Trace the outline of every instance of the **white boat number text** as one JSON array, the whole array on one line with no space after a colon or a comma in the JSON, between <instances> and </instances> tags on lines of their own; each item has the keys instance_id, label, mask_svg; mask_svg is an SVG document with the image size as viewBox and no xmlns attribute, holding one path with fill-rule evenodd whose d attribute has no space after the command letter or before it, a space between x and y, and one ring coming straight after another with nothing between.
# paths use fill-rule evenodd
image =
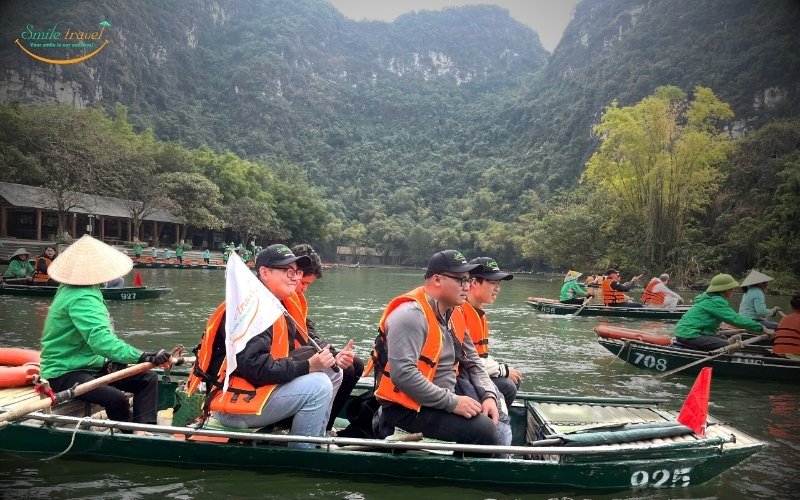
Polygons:
<instances>
[{"instance_id":1,"label":"white boat number text","mask_svg":"<svg viewBox=\"0 0 800 500\"><path fill-rule=\"evenodd\" d=\"M688 487L690 483L690 477L691 467L676 468L672 471L664 469L657 470L651 473L644 471L635 471L631 477L631 485L634 487L653 487L657 488L672 487Z\"/></svg>"},{"instance_id":2,"label":"white boat number text","mask_svg":"<svg viewBox=\"0 0 800 500\"><path fill-rule=\"evenodd\" d=\"M121 293L120 296L121 300L134 300L136 296L136 293L134 292L130 292L132 293Z\"/></svg>"},{"instance_id":3,"label":"white boat number text","mask_svg":"<svg viewBox=\"0 0 800 500\"><path fill-rule=\"evenodd\" d=\"M545 313L556 313L556 308L551 306L540 306L540 310Z\"/></svg>"},{"instance_id":4,"label":"white boat number text","mask_svg":"<svg viewBox=\"0 0 800 500\"><path fill-rule=\"evenodd\" d=\"M651 369L655 369L659 371L665 371L667 368L667 360L662 358L657 358L651 355L647 355L640 353L635 353L634 364L641 365L647 368Z\"/></svg>"}]
</instances>

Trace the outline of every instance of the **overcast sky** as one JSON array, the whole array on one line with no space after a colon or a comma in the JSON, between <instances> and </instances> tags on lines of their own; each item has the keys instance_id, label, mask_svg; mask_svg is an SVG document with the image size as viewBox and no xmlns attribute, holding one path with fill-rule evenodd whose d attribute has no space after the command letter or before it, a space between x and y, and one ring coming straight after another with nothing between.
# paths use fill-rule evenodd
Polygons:
<instances>
[{"instance_id":1,"label":"overcast sky","mask_svg":"<svg viewBox=\"0 0 800 500\"><path fill-rule=\"evenodd\" d=\"M332 4L344 15L355 20L375 20L392 21L403 13L422 10L440 10L445 7L449 7L473 4L485 4L496 5L508 10L514 19L533 28L539 35L541 42L545 49L552 52L558 43L564 30L571 18L574 7L580 0L327 0Z\"/></svg>"}]
</instances>

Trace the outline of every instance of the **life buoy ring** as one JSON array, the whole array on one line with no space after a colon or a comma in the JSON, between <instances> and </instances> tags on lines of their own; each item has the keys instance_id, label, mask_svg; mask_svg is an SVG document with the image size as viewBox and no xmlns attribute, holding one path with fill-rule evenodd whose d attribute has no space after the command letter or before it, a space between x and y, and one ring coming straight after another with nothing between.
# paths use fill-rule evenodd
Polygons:
<instances>
[{"instance_id":1,"label":"life buoy ring","mask_svg":"<svg viewBox=\"0 0 800 500\"><path fill-rule=\"evenodd\" d=\"M39 374L40 370L40 355L39 351L17 348L0 348L0 388L14 387L32 384Z\"/></svg>"},{"instance_id":2,"label":"life buoy ring","mask_svg":"<svg viewBox=\"0 0 800 500\"><path fill-rule=\"evenodd\" d=\"M667 346L671 345L672 341L671 337L661 334L605 325L599 325L592 330L600 337L619 340L636 340L656 345Z\"/></svg>"}]
</instances>

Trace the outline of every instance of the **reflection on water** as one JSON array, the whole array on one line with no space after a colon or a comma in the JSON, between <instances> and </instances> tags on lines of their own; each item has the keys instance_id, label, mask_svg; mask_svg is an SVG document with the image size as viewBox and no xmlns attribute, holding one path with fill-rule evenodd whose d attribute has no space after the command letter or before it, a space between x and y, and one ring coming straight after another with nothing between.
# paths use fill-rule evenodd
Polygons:
<instances>
[{"instance_id":1,"label":"reflection on water","mask_svg":"<svg viewBox=\"0 0 800 500\"><path fill-rule=\"evenodd\" d=\"M691 489L607 495L569 491L528 495L513 491L483 491L470 488L393 485L389 489L383 484L298 474L264 474L234 471L206 471L112 463L102 464L62 459L47 463L0 455L0 489L3 498L146 498L150 497L193 498L207 494L273 498L406 498L417 495L467 499L516 497L533 498L792 498L800 475L800 393L797 386L717 379L712 383L711 410L719 419L731 422L770 444L767 450L713 481ZM527 296L557 297L561 279L550 281L520 275L510 282L504 282L497 303L489 309L492 355L524 371L523 391L582 396L626 396L668 398L670 407L677 410L694 379L678 375L661 381L614 358L595 342L591 328L602 322L669 333L675 322L656 322L618 318L567 317L537 314L523 302ZM213 270L145 270L140 270L146 285L173 287L173 292L160 300L107 303L120 335L137 347L147 349L197 344L208 317L224 298L224 272ZM407 270L347 269L330 270L309 289L310 316L316 321L323 338L341 346L353 337L358 355L366 357L375 337L378 318L389 299L420 284L423 272ZM0 297L0 346L37 347L49 300ZM768 297L768 305L786 306L787 297Z\"/></svg>"}]
</instances>

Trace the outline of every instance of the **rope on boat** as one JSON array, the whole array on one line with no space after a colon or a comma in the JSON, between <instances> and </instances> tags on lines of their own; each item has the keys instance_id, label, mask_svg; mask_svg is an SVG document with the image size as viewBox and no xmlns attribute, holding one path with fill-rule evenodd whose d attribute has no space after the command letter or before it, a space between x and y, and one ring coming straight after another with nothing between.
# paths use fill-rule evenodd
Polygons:
<instances>
[{"instance_id":1,"label":"rope on boat","mask_svg":"<svg viewBox=\"0 0 800 500\"><path fill-rule=\"evenodd\" d=\"M78 430L84 421L85 420L91 418L91 416L87 416L78 420L76 424L72 433L71 440L67 448L58 454L51 457L41 459L41 461L50 461L59 458L69 452L74 444L75 438Z\"/></svg>"},{"instance_id":2,"label":"rope on boat","mask_svg":"<svg viewBox=\"0 0 800 500\"><path fill-rule=\"evenodd\" d=\"M618 359L625 348L629 346L629 341L625 340L622 342L624 343L623 348L620 349L616 355L612 358L611 362L605 364L601 364L601 366L610 366ZM631 352L628 352L628 357L630 353ZM627 362L627 359L624 361Z\"/></svg>"}]
</instances>

